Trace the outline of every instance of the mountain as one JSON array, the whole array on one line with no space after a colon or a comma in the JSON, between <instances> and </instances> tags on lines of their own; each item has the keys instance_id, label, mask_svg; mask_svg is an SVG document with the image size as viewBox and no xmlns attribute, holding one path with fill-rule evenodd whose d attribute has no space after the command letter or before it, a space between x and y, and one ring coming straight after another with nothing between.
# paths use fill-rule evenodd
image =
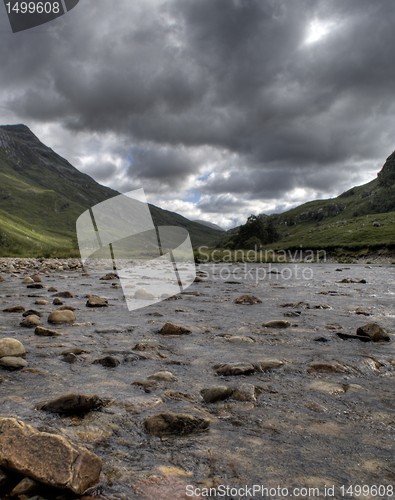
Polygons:
<instances>
[{"instance_id":1,"label":"mountain","mask_svg":"<svg viewBox=\"0 0 395 500\"><path fill-rule=\"evenodd\" d=\"M193 221L200 224L222 232L226 231L223 228L216 224L208 221L197 219L196 219Z\"/></svg>"},{"instance_id":2,"label":"mountain","mask_svg":"<svg viewBox=\"0 0 395 500\"><path fill-rule=\"evenodd\" d=\"M78 254L75 227L75 223L80 214L92 206L107 199L115 196L119 193L94 181L91 177L80 172L67 161L41 142L26 125L7 125L0 127L0 255L20 255L41 256ZM149 205L155 225L169 225L182 226L189 231L193 245L210 245L219 237L220 231L189 220L178 214Z\"/></svg>"},{"instance_id":3,"label":"mountain","mask_svg":"<svg viewBox=\"0 0 395 500\"><path fill-rule=\"evenodd\" d=\"M395 151L387 159L383 167L375 179L366 184L354 187L341 194L337 198L311 201L303 204L286 212L265 217L276 229L278 233L278 240L269 247L282 249L302 247L312 249L319 248L323 249L340 248L358 249L366 247L371 247L395 246ZM234 228L223 237L219 246L231 246L237 239L238 230Z\"/></svg>"}]
</instances>

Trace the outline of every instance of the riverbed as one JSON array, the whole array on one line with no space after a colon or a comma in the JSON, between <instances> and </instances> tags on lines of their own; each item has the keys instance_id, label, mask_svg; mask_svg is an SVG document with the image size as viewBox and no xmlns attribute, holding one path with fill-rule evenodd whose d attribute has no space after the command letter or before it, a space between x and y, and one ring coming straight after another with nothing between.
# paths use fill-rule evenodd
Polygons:
<instances>
[{"instance_id":1,"label":"riverbed","mask_svg":"<svg viewBox=\"0 0 395 500\"><path fill-rule=\"evenodd\" d=\"M395 308L395 266L324 264L202 264L197 267L199 280L180 295L129 313L118 279L101 280L99 275L65 263L50 267L45 261L24 261L12 264L4 261L0 273L5 280L0 284L1 310L18 305L41 312L44 326L50 312L59 307L52 304L56 292L70 292L71 298L60 298L64 305L75 307L76 323L57 327L62 336L46 337L36 336L33 329L21 327L22 313L0 313L0 338L11 337L20 340L26 348L28 366L18 371L0 370L0 415L17 417L38 428L61 434L93 451L103 459L102 483L97 493L107 499L178 499L204 496L205 488L259 486L267 488L335 488L336 495L326 498L341 498L341 485L384 485L385 496L377 496L370 490L360 495L354 490L348 498L391 498L389 486L395 484ZM143 422L150 416L165 412L181 412L209 419L211 425L203 432L159 437L148 434ZM109 402L104 407L83 417L62 416L37 410L38 404L69 393L96 395ZM377 323L390 333L391 342L362 342L357 339L343 340L337 333L355 334L358 327L371 322ZM218 364L247 363L257 365L266 359L279 362L273 369L257 370L247 375L217 375ZM205 403L200 391L217 386L236 388L245 396ZM191 332L186 335L160 335L159 330L168 322L185 327ZM88 294L107 298L109 307L86 308ZM43 289L28 289L23 279L39 271ZM235 298L250 294L262 302L236 305ZM117 360L114 366L104 366L97 361L107 357ZM275 319L283 323L283 329L262 325ZM163 371L171 373L166 380L150 376ZM240 490L220 498L243 498ZM40 298L49 301L45 306L35 304ZM256 498L284 498L276 494ZM136 287L145 288L143 279ZM299 498L315 498L308 494Z\"/></svg>"}]
</instances>

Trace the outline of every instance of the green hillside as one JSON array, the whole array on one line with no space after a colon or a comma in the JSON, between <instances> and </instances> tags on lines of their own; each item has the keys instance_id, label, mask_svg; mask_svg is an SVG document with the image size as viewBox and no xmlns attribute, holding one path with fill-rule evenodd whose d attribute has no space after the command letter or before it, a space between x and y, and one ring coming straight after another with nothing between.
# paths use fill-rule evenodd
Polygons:
<instances>
[{"instance_id":1,"label":"green hillside","mask_svg":"<svg viewBox=\"0 0 395 500\"><path fill-rule=\"evenodd\" d=\"M264 248L283 249L298 248L302 246L309 249L337 249L341 248L356 250L366 248L372 249L386 247L395 249L395 153L393 153L385 163L377 178L366 184L354 187L335 198L308 202L284 213L268 216L262 216L262 224L271 223L275 228L278 234L277 240L273 243L262 242ZM235 244L240 247L239 228L234 228L223 236L218 246L222 247L235 248Z\"/></svg>"},{"instance_id":2,"label":"green hillside","mask_svg":"<svg viewBox=\"0 0 395 500\"><path fill-rule=\"evenodd\" d=\"M119 194L115 191L99 184L87 175L80 172L67 161L45 145L24 125L0 126L0 256L57 256L78 255L75 227L75 223L80 214L93 205ZM179 215L150 205L150 209L156 225L173 225L185 227L190 233L193 245L209 245L216 241L220 232L189 220Z\"/></svg>"}]
</instances>

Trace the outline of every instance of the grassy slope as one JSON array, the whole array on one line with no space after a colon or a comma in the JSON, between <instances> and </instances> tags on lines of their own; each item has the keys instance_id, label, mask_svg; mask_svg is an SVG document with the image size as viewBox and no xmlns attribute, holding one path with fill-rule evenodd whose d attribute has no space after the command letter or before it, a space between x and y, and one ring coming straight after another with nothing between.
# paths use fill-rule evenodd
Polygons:
<instances>
[{"instance_id":1,"label":"grassy slope","mask_svg":"<svg viewBox=\"0 0 395 500\"><path fill-rule=\"evenodd\" d=\"M64 159L38 141L28 129L15 127L11 129L12 145L12 154L0 148L0 252L2 256L21 256L78 255L75 230L75 223L80 214L93 205L119 194L115 191L100 185L88 176L78 171ZM220 232L191 221L177 214L149 205L156 225L176 225L184 227L190 232L192 242L195 246L214 243Z\"/></svg>"}]
</instances>

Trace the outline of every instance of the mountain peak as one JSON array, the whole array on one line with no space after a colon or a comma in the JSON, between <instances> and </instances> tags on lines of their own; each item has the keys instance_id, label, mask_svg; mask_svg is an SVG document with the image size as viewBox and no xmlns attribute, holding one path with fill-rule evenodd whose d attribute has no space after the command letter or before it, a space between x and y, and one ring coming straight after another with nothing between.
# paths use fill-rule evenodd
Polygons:
<instances>
[{"instance_id":1,"label":"mountain peak","mask_svg":"<svg viewBox=\"0 0 395 500\"><path fill-rule=\"evenodd\" d=\"M383 167L378 175L379 184L383 186L389 186L395 183L395 150L387 159Z\"/></svg>"}]
</instances>

